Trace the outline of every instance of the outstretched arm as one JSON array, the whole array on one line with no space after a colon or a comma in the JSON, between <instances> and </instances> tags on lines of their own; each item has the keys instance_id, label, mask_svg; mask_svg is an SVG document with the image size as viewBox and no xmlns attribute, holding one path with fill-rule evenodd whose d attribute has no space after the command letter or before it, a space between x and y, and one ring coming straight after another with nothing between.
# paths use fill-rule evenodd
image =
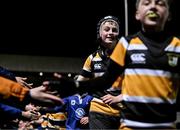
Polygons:
<instances>
[{"instance_id":1,"label":"outstretched arm","mask_svg":"<svg viewBox=\"0 0 180 130\"><path fill-rule=\"evenodd\" d=\"M45 81L43 84L43 85L48 86L53 89L59 91L59 93L63 93L62 94L67 92L67 96L74 94L78 92L84 93L85 92L93 92L107 89L117 78L123 72L123 68L121 67L116 63L111 60L108 69L103 76L84 81L78 81L68 78L60 76L59 79L60 80L52 81Z\"/></svg>"},{"instance_id":2,"label":"outstretched arm","mask_svg":"<svg viewBox=\"0 0 180 130\"><path fill-rule=\"evenodd\" d=\"M33 102L43 104L47 103L48 104L62 103L62 100L59 98L53 95L46 93L46 88L42 86L31 89L25 88L19 84L11 80L7 79L3 77L0 77L0 99L3 100L10 100L20 102L26 103L26 104L33 101Z\"/></svg>"}]
</instances>

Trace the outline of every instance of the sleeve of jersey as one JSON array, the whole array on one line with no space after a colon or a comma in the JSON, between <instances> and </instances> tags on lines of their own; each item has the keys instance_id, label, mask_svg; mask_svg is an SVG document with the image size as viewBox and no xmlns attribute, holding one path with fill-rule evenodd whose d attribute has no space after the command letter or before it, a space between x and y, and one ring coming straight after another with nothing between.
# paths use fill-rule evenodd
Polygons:
<instances>
[{"instance_id":1,"label":"sleeve of jersey","mask_svg":"<svg viewBox=\"0 0 180 130\"><path fill-rule=\"evenodd\" d=\"M16 81L15 75L11 72L4 68L0 66L0 75L3 77L10 79L14 81Z\"/></svg>"},{"instance_id":2,"label":"sleeve of jersey","mask_svg":"<svg viewBox=\"0 0 180 130\"><path fill-rule=\"evenodd\" d=\"M21 112L23 112L19 109L5 104L0 103L0 109L3 113L3 115L9 116L15 118L20 117L21 116Z\"/></svg>"},{"instance_id":3,"label":"sleeve of jersey","mask_svg":"<svg viewBox=\"0 0 180 130\"><path fill-rule=\"evenodd\" d=\"M128 45L128 42L127 41L123 36L119 41L110 57L111 59L112 60L118 64L123 67L125 64L125 58Z\"/></svg>"},{"instance_id":4,"label":"sleeve of jersey","mask_svg":"<svg viewBox=\"0 0 180 130\"><path fill-rule=\"evenodd\" d=\"M83 68L81 72L81 75L87 78L91 78L92 77L91 68L92 59L92 55L90 55L86 60L83 66Z\"/></svg>"},{"instance_id":5,"label":"sleeve of jersey","mask_svg":"<svg viewBox=\"0 0 180 130\"><path fill-rule=\"evenodd\" d=\"M11 98L19 101L23 101L26 95L28 94L29 90L30 89L25 88L19 84L15 82L5 78L1 77L0 78L0 98L5 100L6 99L11 99Z\"/></svg>"}]
</instances>

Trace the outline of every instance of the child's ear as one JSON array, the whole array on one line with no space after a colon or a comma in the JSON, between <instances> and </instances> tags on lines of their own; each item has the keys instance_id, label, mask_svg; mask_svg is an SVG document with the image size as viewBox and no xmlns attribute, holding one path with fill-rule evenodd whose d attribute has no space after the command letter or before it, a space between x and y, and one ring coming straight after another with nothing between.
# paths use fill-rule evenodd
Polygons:
<instances>
[{"instance_id":1,"label":"child's ear","mask_svg":"<svg viewBox=\"0 0 180 130\"><path fill-rule=\"evenodd\" d=\"M139 15L139 11L136 11L135 16L136 20L139 20L140 19Z\"/></svg>"}]
</instances>

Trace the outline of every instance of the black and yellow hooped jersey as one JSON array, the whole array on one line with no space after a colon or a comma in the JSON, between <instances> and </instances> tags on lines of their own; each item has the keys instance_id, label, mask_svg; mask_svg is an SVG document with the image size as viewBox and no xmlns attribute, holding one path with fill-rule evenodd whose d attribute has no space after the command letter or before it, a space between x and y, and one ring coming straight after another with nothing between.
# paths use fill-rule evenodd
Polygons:
<instances>
[{"instance_id":1,"label":"black and yellow hooped jersey","mask_svg":"<svg viewBox=\"0 0 180 130\"><path fill-rule=\"evenodd\" d=\"M93 97L94 97L92 101L91 100L90 111L91 111L103 113L110 115L117 116L119 116L120 113L118 108L113 106L109 106L109 105L104 103L104 102L99 98L107 94L118 95L120 94L120 91L122 83L122 78L120 77L118 77L116 81L112 84L113 85L108 87L110 88L106 90L96 91L92 93ZM104 54L103 50L99 49L88 57L85 62L83 68L81 75L87 78L93 78L102 76L107 69L108 64L109 60L109 57Z\"/></svg>"},{"instance_id":2,"label":"black and yellow hooped jersey","mask_svg":"<svg viewBox=\"0 0 180 130\"><path fill-rule=\"evenodd\" d=\"M109 60L109 57L106 55L105 54L103 50L99 49L96 51L87 58L85 62L82 70L81 75L87 78L94 78L102 76L107 69L108 64ZM93 96L99 98L102 96L103 96L108 93L115 94L113 95L118 95L120 94L119 91L121 87L122 82L120 81L123 80L119 77L112 85L113 86L109 86L113 88L112 92L104 90L106 91L102 92L104 91L99 91L93 92ZM114 91L117 90L118 92Z\"/></svg>"},{"instance_id":3,"label":"black and yellow hooped jersey","mask_svg":"<svg viewBox=\"0 0 180 130\"><path fill-rule=\"evenodd\" d=\"M110 58L120 66L124 72L124 79L122 87L123 101L125 108L123 112L122 126L144 128L159 127L175 127L174 121L176 120L176 106L175 108L177 94L180 80L180 42L179 38L175 37L171 37L167 38L162 42L156 42L147 38L142 32L140 32L130 37L122 37L119 41Z\"/></svg>"}]
</instances>

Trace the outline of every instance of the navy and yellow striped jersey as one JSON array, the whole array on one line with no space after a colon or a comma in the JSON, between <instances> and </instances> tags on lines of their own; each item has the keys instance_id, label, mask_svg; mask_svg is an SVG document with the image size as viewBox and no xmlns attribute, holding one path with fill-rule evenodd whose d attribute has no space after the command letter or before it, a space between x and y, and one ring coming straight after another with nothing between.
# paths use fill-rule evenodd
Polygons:
<instances>
[{"instance_id":1,"label":"navy and yellow striped jersey","mask_svg":"<svg viewBox=\"0 0 180 130\"><path fill-rule=\"evenodd\" d=\"M108 115L119 116L120 112L119 113L119 108L116 107L118 106L109 106L109 105L104 103L100 98L101 97L107 94L118 95L120 94L120 91L122 82L122 78L121 77L117 77L119 78L111 85L113 86L109 86L109 89L102 90L98 91L93 91L92 94L94 98L93 99L91 102L90 109L90 111L98 112L108 114ZM99 77L103 75L107 69L108 64L109 60L109 56L108 56L104 53L103 49L99 48L99 49L89 56L86 60L83 67L81 74L83 76L90 79L92 78Z\"/></svg>"},{"instance_id":2,"label":"navy and yellow striped jersey","mask_svg":"<svg viewBox=\"0 0 180 130\"><path fill-rule=\"evenodd\" d=\"M109 60L109 56L105 55L104 51L101 49L99 49L96 51L87 58L84 64L81 74L83 76L90 79L90 78L94 78L99 77L103 75L107 69L108 64ZM99 91L93 92L93 96L99 98L102 96L103 96L108 93L115 94L113 95L118 95L120 94L119 91L121 88L121 82L122 84L121 80L123 80L119 77L110 87L112 87L112 91L110 93L109 89L104 91L103 93L103 91ZM116 92L117 91L119 92Z\"/></svg>"},{"instance_id":3,"label":"navy and yellow striped jersey","mask_svg":"<svg viewBox=\"0 0 180 130\"><path fill-rule=\"evenodd\" d=\"M145 128L160 127L175 127L174 121L176 120L176 106L175 108L177 94L180 80L180 39L176 37L165 37L165 35L160 35L155 36L156 34L146 34L142 32L139 32L134 35L127 37L123 37L120 39L111 56L110 55L111 60L118 64L124 71L124 78L122 86L123 102L125 107L123 110L123 117L121 127L122 128L125 126L130 127ZM154 35L155 39L156 40L152 39L153 35Z\"/></svg>"}]
</instances>

